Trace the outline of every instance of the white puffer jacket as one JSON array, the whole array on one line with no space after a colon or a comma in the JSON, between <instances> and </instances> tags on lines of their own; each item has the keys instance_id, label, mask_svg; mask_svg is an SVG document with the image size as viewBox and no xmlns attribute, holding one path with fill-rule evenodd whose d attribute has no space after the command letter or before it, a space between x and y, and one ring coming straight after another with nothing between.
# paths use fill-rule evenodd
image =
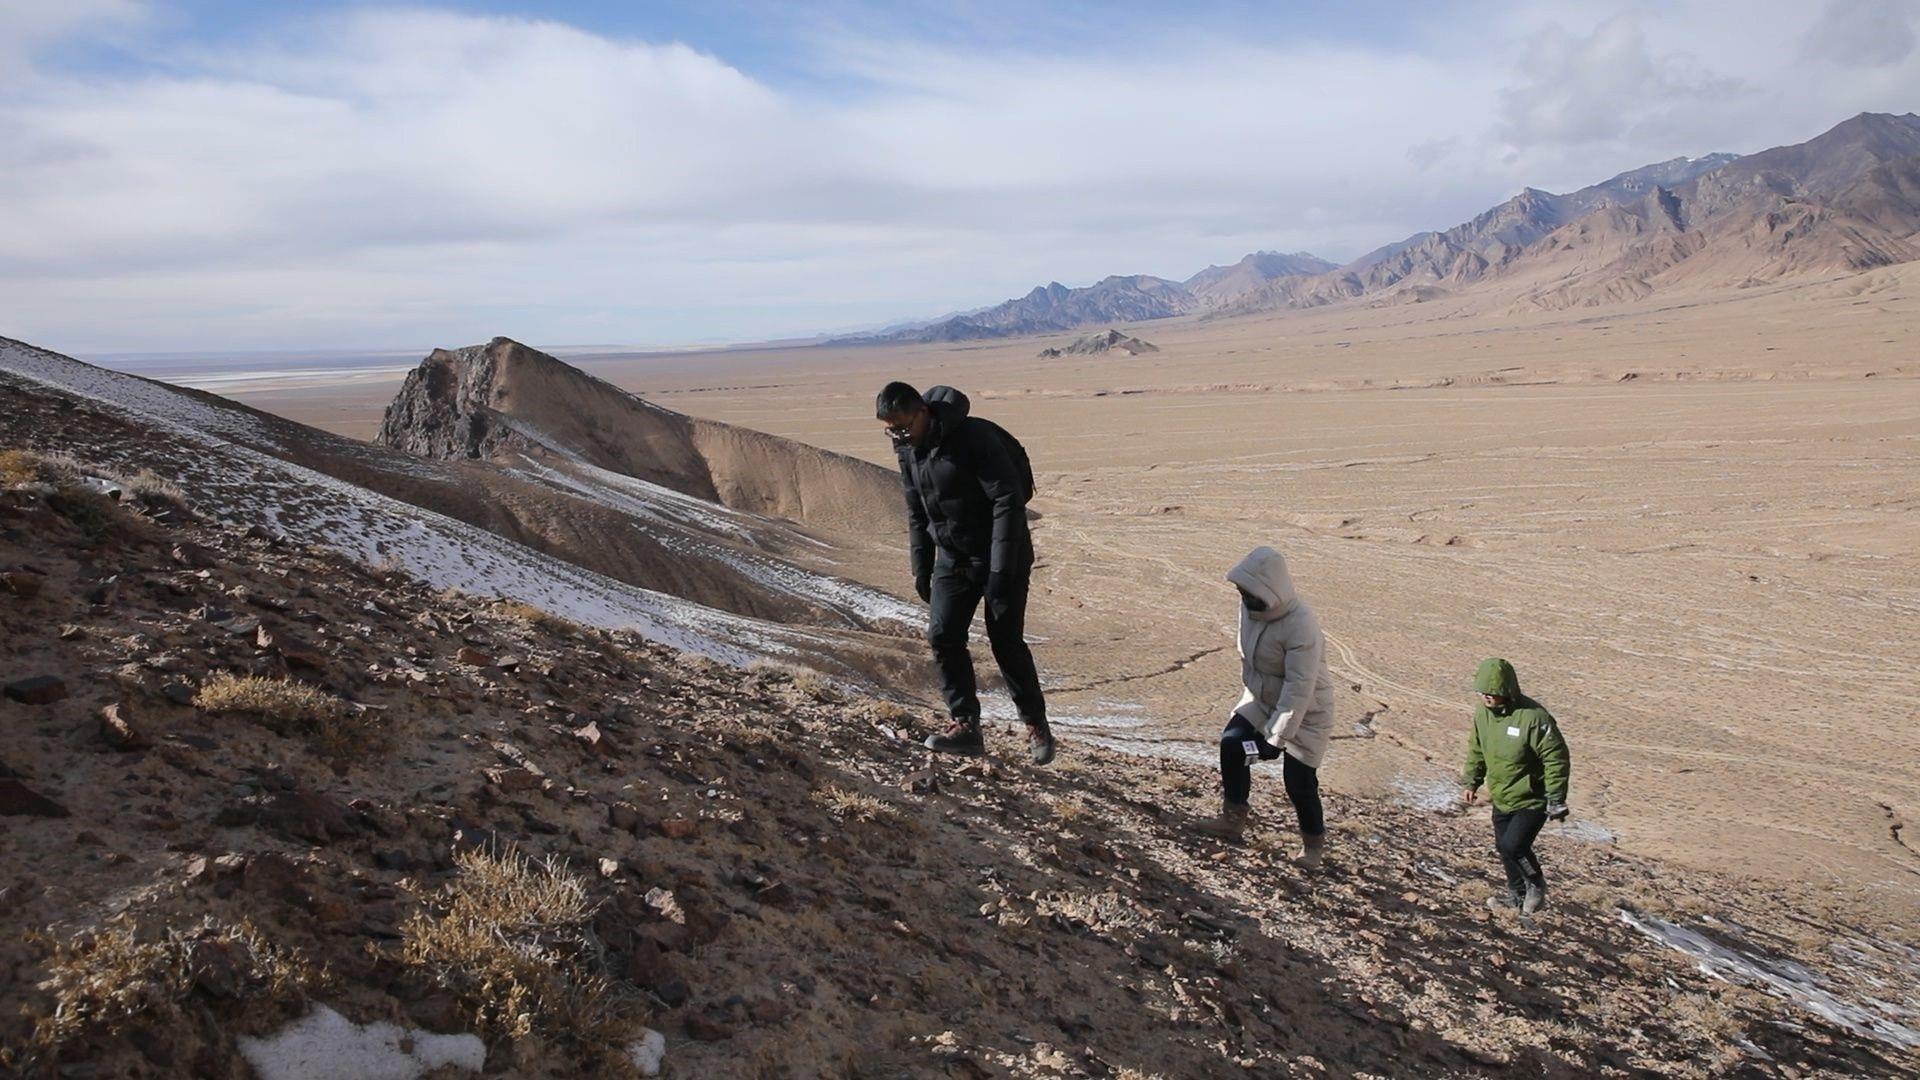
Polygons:
<instances>
[{"instance_id":1,"label":"white puffer jacket","mask_svg":"<svg viewBox=\"0 0 1920 1080\"><path fill-rule=\"evenodd\" d=\"M1319 768L1333 729L1334 690L1326 665L1324 636L1313 613L1295 592L1284 557L1268 546L1256 548L1226 576L1229 582L1268 603L1264 611L1252 612L1241 606L1238 637L1244 692L1233 712L1259 728L1265 737L1304 765Z\"/></svg>"}]
</instances>

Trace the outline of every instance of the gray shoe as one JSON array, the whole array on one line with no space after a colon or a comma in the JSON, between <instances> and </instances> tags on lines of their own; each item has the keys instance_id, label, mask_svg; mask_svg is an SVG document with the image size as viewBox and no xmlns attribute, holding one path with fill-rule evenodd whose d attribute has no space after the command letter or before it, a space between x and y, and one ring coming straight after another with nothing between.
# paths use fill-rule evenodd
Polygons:
<instances>
[{"instance_id":1,"label":"gray shoe","mask_svg":"<svg viewBox=\"0 0 1920 1080\"><path fill-rule=\"evenodd\" d=\"M1530 915L1534 914L1544 905L1546 898L1546 892L1543 884L1533 884L1529 883L1520 904L1520 908L1523 914Z\"/></svg>"},{"instance_id":2,"label":"gray shoe","mask_svg":"<svg viewBox=\"0 0 1920 1080\"><path fill-rule=\"evenodd\" d=\"M1501 912L1519 909L1522 905L1522 896L1510 893L1502 893L1489 897L1486 902L1486 906L1492 911Z\"/></svg>"},{"instance_id":3,"label":"gray shoe","mask_svg":"<svg viewBox=\"0 0 1920 1080\"><path fill-rule=\"evenodd\" d=\"M1044 719L1026 722L1030 758L1036 766L1045 766L1053 761L1056 751L1056 744L1048 722Z\"/></svg>"}]
</instances>

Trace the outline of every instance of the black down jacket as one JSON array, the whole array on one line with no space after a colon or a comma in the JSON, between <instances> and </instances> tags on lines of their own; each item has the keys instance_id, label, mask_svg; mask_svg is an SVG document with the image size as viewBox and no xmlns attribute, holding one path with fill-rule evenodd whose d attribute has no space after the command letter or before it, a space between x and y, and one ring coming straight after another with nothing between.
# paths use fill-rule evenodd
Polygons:
<instances>
[{"instance_id":1,"label":"black down jacket","mask_svg":"<svg viewBox=\"0 0 1920 1080\"><path fill-rule=\"evenodd\" d=\"M1028 487L1027 472L1010 452L1006 435L989 421L968 417L968 399L957 391L938 387L926 398L933 426L924 446L903 445L896 448L908 512L912 568L916 579L931 575L937 549L955 562L985 563L992 573L1024 574L1031 566L1032 548L1025 508Z\"/></svg>"}]
</instances>

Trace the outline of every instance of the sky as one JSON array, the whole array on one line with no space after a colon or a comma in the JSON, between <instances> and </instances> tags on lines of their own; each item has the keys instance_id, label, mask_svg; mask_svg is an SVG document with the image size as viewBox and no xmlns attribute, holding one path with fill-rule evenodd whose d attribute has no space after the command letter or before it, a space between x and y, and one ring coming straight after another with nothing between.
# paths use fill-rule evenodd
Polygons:
<instances>
[{"instance_id":1,"label":"sky","mask_svg":"<svg viewBox=\"0 0 1920 1080\"><path fill-rule=\"evenodd\" d=\"M1800 142L1859 112L1920 110L1920 0L1449 0L1312 3L761 2L455 2L429 5L225 0L0 0L0 333L68 353L403 349L472 344L500 334L545 345L673 345L762 340L862 328L989 304L1053 280L1080 286L1112 273L1181 277L1260 249L1308 251L1340 262L1419 230L1452 226L1528 186L1567 191L1653 161Z\"/></svg>"}]
</instances>

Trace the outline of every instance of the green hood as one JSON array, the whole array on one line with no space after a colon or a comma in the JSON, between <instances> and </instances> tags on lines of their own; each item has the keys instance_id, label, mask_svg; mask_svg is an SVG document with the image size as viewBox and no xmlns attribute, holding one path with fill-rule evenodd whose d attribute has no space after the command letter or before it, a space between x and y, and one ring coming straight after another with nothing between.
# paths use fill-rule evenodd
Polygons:
<instances>
[{"instance_id":1,"label":"green hood","mask_svg":"<svg viewBox=\"0 0 1920 1080\"><path fill-rule=\"evenodd\" d=\"M1519 703L1522 697L1516 673L1512 665L1504 659L1490 658L1481 663L1475 677L1475 690L1481 693L1505 697L1510 707Z\"/></svg>"}]
</instances>

